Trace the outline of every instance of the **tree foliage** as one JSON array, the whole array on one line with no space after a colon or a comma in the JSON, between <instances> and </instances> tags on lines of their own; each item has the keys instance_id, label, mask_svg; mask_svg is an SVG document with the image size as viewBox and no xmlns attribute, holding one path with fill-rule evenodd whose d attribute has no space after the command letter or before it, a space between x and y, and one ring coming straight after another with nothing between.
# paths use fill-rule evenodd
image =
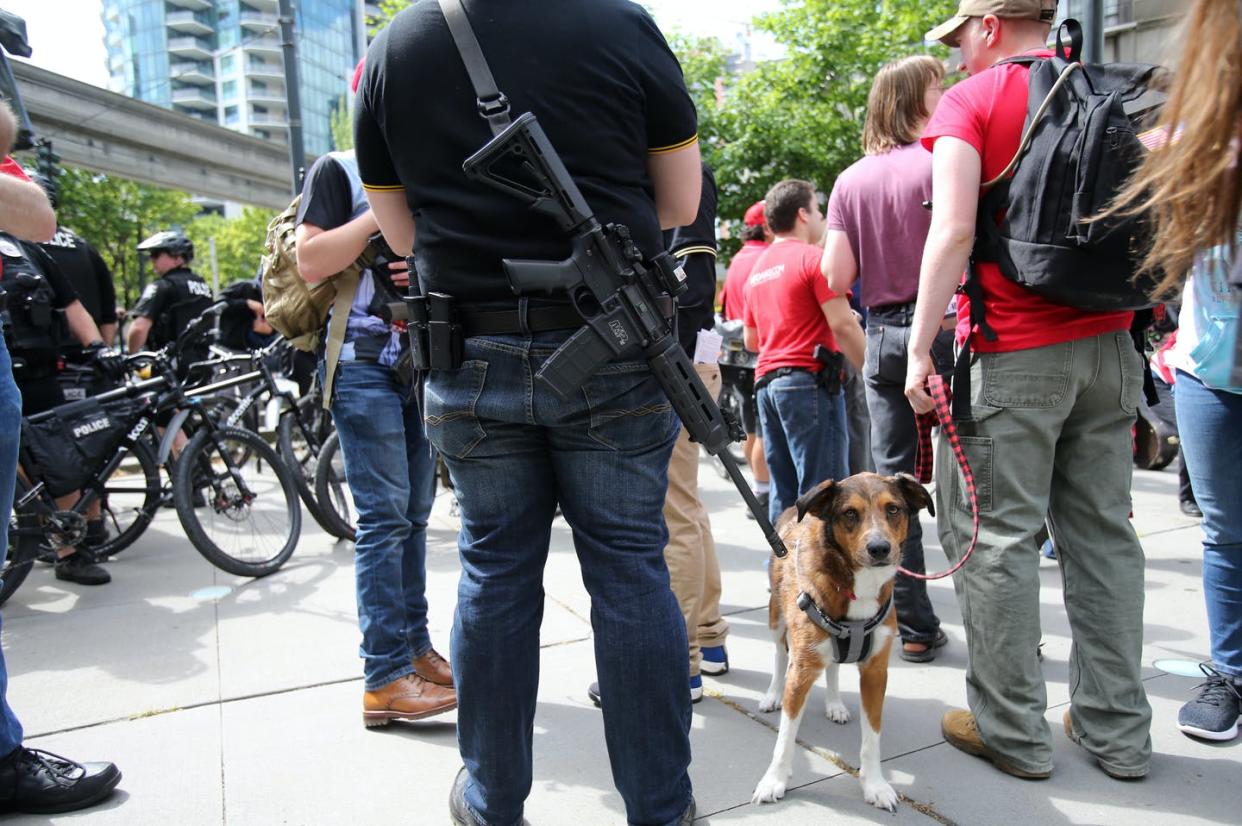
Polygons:
<instances>
[{"instance_id":1,"label":"tree foliage","mask_svg":"<svg viewBox=\"0 0 1242 826\"><path fill-rule=\"evenodd\" d=\"M154 232L172 227L185 227L201 209L186 193L147 185L74 167L65 167L57 178L59 223L77 232L96 248L112 271L116 285L118 302L129 308L135 304L144 284L153 277L153 272L136 250L137 244Z\"/></svg>"},{"instance_id":2,"label":"tree foliage","mask_svg":"<svg viewBox=\"0 0 1242 826\"><path fill-rule=\"evenodd\" d=\"M239 216L227 219L217 214L203 215L190 222L185 231L194 243L196 252L195 268L200 275L211 283L210 242L215 239L220 288L236 281L252 279L256 274L263 250L267 227L276 211L247 206Z\"/></svg>"},{"instance_id":3,"label":"tree foliage","mask_svg":"<svg viewBox=\"0 0 1242 826\"><path fill-rule=\"evenodd\" d=\"M752 71L725 79L725 99L721 106L706 106L697 98L705 158L714 166L720 189L718 213L722 220L735 220L775 182L790 177L806 179L828 192L838 174L861 156L861 133L868 92L877 69L893 59L930 50L922 41L923 32L953 12L956 0L785 0L781 10L756 18L754 27L771 35L786 53L784 59L760 64ZM718 63L710 50L685 50L681 38L673 38L688 81ZM943 55L945 50L937 45L932 53Z\"/></svg>"}]
</instances>

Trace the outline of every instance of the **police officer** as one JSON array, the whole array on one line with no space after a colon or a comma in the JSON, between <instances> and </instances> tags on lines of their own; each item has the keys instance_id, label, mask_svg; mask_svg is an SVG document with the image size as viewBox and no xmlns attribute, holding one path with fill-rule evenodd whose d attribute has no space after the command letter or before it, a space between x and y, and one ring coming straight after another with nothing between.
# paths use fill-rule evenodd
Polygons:
<instances>
[{"instance_id":1,"label":"police officer","mask_svg":"<svg viewBox=\"0 0 1242 826\"><path fill-rule=\"evenodd\" d=\"M533 376L552 352L583 324L562 295L517 300L504 274L503 258L558 259L569 254L568 239L552 220L463 175L461 163L491 137L438 3L427 0L402 11L371 45L358 95L354 143L362 179L379 226L397 254L415 253L422 288L452 296L464 330L464 358L459 367L429 372L423 415L430 440L445 457L460 500L462 573L451 645L458 704L458 740L464 763L450 793L450 817L462 825L519 823L532 781L532 738L537 692L543 570L554 512L559 504L572 530L585 584L591 595L597 669L612 773L631 824L688 823L694 809L688 773L690 701L686 629L661 555L668 536L662 516L669 458L679 428L669 403L643 360L614 363L588 379L576 397L564 402ZM661 230L694 222L702 185L695 112L677 61L647 11L628 0L466 0L465 9L498 84L510 97L513 116L532 111L601 222L624 223L646 257L662 252Z\"/></svg>"},{"instance_id":2,"label":"police officer","mask_svg":"<svg viewBox=\"0 0 1242 826\"><path fill-rule=\"evenodd\" d=\"M52 240L38 244L52 259L69 280L83 305L99 329L103 341L110 347L115 343L118 322L115 285L112 273L97 251L83 238L72 230L58 224ZM47 193L53 209L57 208L56 185L42 175L35 173L30 176Z\"/></svg>"},{"instance_id":3,"label":"police officer","mask_svg":"<svg viewBox=\"0 0 1242 826\"><path fill-rule=\"evenodd\" d=\"M156 233L140 243L136 249L149 254L152 267L160 277L145 288L133 313L134 317L127 335L127 348L132 353L145 349L157 349L175 340L188 324L213 303L211 287L187 266L194 258L193 243L183 234L173 229ZM194 351L205 353L205 348L199 347Z\"/></svg>"},{"instance_id":4,"label":"police officer","mask_svg":"<svg viewBox=\"0 0 1242 826\"><path fill-rule=\"evenodd\" d=\"M6 309L5 337L13 362L13 375L22 394L22 415L30 415L50 409L66 401L57 377L60 355L70 342L81 345L91 361L99 365L106 374L115 375L119 369L114 356L105 349L97 327L75 294L71 284L51 259L38 245L20 241L5 233L0 233L0 286L4 289ZM106 584L111 576L95 562L89 552L69 546L59 549L54 573L58 579L88 585ZM104 524L96 507L88 514L87 545L103 541ZM69 494L60 504L68 508L77 498L77 494Z\"/></svg>"}]
</instances>

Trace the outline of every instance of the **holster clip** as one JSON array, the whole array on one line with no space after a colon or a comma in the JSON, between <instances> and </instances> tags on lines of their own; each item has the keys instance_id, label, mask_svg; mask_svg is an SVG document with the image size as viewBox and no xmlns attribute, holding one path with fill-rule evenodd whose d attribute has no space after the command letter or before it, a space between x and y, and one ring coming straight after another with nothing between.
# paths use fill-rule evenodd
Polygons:
<instances>
[{"instance_id":1,"label":"holster clip","mask_svg":"<svg viewBox=\"0 0 1242 826\"><path fill-rule=\"evenodd\" d=\"M829 350L821 344L817 344L812 355L824 366L817 377L818 383L831 395L836 395L842 391L844 363L844 356L842 352Z\"/></svg>"}]
</instances>

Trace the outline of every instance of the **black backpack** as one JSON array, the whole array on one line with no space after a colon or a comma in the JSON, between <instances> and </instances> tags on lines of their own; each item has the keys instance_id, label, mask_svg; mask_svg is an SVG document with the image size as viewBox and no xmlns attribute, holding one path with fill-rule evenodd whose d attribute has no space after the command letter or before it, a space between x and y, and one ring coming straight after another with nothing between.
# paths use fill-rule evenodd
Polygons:
<instances>
[{"instance_id":1,"label":"black backpack","mask_svg":"<svg viewBox=\"0 0 1242 826\"><path fill-rule=\"evenodd\" d=\"M1149 223L1143 214L1090 221L1107 207L1126 184L1147 151L1138 137L1166 98L1156 87L1166 70L1156 66L1137 64L1083 64L1077 61L1083 34L1076 20L1063 23L1072 43L1067 54L1058 35L1057 55L1047 59L1023 55L1002 62L1030 65L1028 113L1022 143L1011 165L992 182L985 183L978 216L974 261L996 262L1005 277L1054 302L1089 311L1106 312L1143 309L1155 303L1148 297L1156 281L1134 279L1150 235Z\"/></svg>"}]
</instances>

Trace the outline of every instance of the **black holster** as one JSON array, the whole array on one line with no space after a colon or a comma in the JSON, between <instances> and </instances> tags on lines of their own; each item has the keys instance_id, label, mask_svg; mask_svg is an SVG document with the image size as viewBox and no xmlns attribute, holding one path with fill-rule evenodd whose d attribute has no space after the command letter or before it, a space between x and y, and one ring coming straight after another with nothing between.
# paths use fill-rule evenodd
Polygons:
<instances>
[{"instance_id":1,"label":"black holster","mask_svg":"<svg viewBox=\"0 0 1242 826\"><path fill-rule=\"evenodd\" d=\"M842 391L844 364L844 356L842 352L829 350L822 345L817 344L812 355L824 366L817 376L818 383L831 395L836 395Z\"/></svg>"}]
</instances>

